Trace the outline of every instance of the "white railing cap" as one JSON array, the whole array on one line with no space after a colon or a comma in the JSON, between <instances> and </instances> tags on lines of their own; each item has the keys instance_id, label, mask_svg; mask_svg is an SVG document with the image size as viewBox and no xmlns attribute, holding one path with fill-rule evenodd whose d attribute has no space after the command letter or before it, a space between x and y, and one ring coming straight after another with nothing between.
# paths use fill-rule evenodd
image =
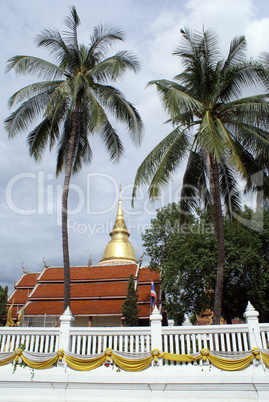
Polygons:
<instances>
[{"instance_id":1,"label":"white railing cap","mask_svg":"<svg viewBox=\"0 0 269 402\"><path fill-rule=\"evenodd\" d=\"M251 303L249 300L245 311L243 315L245 317L243 318L248 318L255 317L255 318L259 316L259 312L256 311L254 307Z\"/></svg>"},{"instance_id":2,"label":"white railing cap","mask_svg":"<svg viewBox=\"0 0 269 402\"><path fill-rule=\"evenodd\" d=\"M74 316L73 316L69 306L68 306L64 312L60 317L60 321L70 321L70 322L75 320Z\"/></svg>"}]
</instances>

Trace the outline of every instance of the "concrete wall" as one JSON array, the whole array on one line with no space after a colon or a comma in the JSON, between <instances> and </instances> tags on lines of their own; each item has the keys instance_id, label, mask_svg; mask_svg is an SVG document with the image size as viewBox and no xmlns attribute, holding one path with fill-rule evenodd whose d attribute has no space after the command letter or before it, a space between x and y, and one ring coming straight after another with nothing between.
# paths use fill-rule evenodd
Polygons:
<instances>
[{"instance_id":1,"label":"concrete wall","mask_svg":"<svg viewBox=\"0 0 269 402\"><path fill-rule=\"evenodd\" d=\"M139 402L184 401L205 401L216 400L220 402L235 401L254 401L269 402L269 372L260 366L250 366L245 370L237 372L224 372L211 366L195 366L191 365L156 367L151 367L144 371L135 373L131 373L104 366L90 372L78 372L66 367L56 367L46 370L34 370L33 377L30 367L18 367L12 375L12 364L0 367L0 400L4 402L10 401L45 402L73 401L110 402L126 402L135 401Z\"/></svg>"}]
</instances>

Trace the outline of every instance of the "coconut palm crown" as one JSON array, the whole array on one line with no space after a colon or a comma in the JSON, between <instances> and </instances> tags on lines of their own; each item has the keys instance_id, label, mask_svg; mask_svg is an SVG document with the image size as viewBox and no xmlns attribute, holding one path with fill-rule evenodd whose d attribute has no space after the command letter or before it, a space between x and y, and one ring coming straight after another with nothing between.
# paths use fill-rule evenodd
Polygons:
<instances>
[{"instance_id":1,"label":"coconut palm crown","mask_svg":"<svg viewBox=\"0 0 269 402\"><path fill-rule=\"evenodd\" d=\"M232 39L227 59L220 58L219 40L216 34L209 29L200 33L185 29L181 29L182 41L173 53L180 58L184 70L171 81L163 79L150 82L149 85L155 85L165 109L174 128L148 155L137 170L133 191L134 200L137 187L145 184L149 184L149 195L152 200L159 196L161 187L169 183L173 174L182 162L187 161L183 180L180 205L181 217L186 218L187 214L201 205L201 200L207 205L211 206L213 224L218 245L218 255L217 278L214 300L214 324L220 323L223 282L224 258L224 240L222 216L222 202L231 215L240 208L240 200L237 184L237 172L244 178L248 178L249 160L255 158L268 161L269 142L268 123L269 113L268 94L240 97L242 90L250 85L268 82L268 75L261 63L246 60L246 39L242 36Z\"/></svg>"},{"instance_id":2,"label":"coconut palm crown","mask_svg":"<svg viewBox=\"0 0 269 402\"><path fill-rule=\"evenodd\" d=\"M113 82L128 70L138 71L139 63L136 57L127 51L120 51L109 58L106 54L113 43L124 40L123 32L115 28L106 28L101 25L94 28L88 46L79 43L77 30L80 23L75 7L71 7L69 15L65 20L66 30L61 34L58 30L50 29L43 30L37 37L37 46L46 48L54 59L56 64L36 57L22 55L10 58L7 63L7 71L14 70L19 74L28 74L40 77L41 81L27 86L14 93L9 100L9 107L17 105L17 109L5 120L5 126L10 138L29 129L38 118L40 123L32 129L27 137L30 153L37 161L41 158L48 145L50 149L57 144L57 157L56 172L57 176L63 169L65 175L62 202L62 228L65 290L64 295L64 311L70 304L70 269L67 226L68 222L68 197L71 174L79 171L84 163L90 162L92 158L92 152L90 141L91 135L98 135L102 141L111 159L116 162L123 153L123 145L116 131L111 125L107 112L111 113L116 119L126 124L131 140L136 144L140 144L142 137L143 125L138 112L119 90L107 83Z\"/></svg>"}]
</instances>

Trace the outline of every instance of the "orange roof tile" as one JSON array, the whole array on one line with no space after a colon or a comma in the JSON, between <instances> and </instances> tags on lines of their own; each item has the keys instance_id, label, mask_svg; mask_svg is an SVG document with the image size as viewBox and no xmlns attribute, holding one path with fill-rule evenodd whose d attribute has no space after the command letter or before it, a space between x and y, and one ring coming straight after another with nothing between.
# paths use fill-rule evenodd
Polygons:
<instances>
[{"instance_id":1,"label":"orange roof tile","mask_svg":"<svg viewBox=\"0 0 269 402\"><path fill-rule=\"evenodd\" d=\"M150 299L150 294L151 286L150 284L144 285L142 285L138 284L138 291L139 301L149 301ZM160 300L160 287L159 285L155 285L155 289L157 296L158 300Z\"/></svg>"},{"instance_id":2,"label":"orange roof tile","mask_svg":"<svg viewBox=\"0 0 269 402\"><path fill-rule=\"evenodd\" d=\"M114 282L78 283L71 283L70 294L72 298L81 298L94 297L99 298L120 296L125 298L127 294L128 281L117 282L113 281ZM64 284L44 284L42 283L37 286L29 299L31 300L36 299L63 298L64 294Z\"/></svg>"},{"instance_id":3,"label":"orange roof tile","mask_svg":"<svg viewBox=\"0 0 269 402\"><path fill-rule=\"evenodd\" d=\"M24 287L33 288L35 285L37 281L37 279L40 274L41 273L26 273L28 274L23 274L16 285L16 288L20 287Z\"/></svg>"},{"instance_id":4,"label":"orange roof tile","mask_svg":"<svg viewBox=\"0 0 269 402\"><path fill-rule=\"evenodd\" d=\"M72 298L95 298L99 299L101 298L118 297L125 298L127 294L128 282L126 281L119 282L113 281L114 282L81 283L71 283L70 293ZM56 299L63 298L64 294L64 284L44 284L42 283L37 286L32 294L29 298L29 300L40 299ZM151 284L144 285L139 283L138 288L139 301L150 301L150 294ZM159 299L160 290L160 286L155 284L155 289Z\"/></svg>"},{"instance_id":5,"label":"orange roof tile","mask_svg":"<svg viewBox=\"0 0 269 402\"><path fill-rule=\"evenodd\" d=\"M137 269L137 264L126 264L122 265L100 266L83 267L84 272L78 272L76 267L71 270L71 280L81 280L81 274L87 279L95 280L102 279L114 279L125 278L129 279L130 275L133 273L134 277Z\"/></svg>"},{"instance_id":6,"label":"orange roof tile","mask_svg":"<svg viewBox=\"0 0 269 402\"><path fill-rule=\"evenodd\" d=\"M122 315L121 312L123 300L89 300L83 301L77 300L73 300L70 304L70 308L73 315L84 315L88 316L103 315ZM44 315L45 312L48 315L61 315L63 312L63 302L59 301L42 301L38 302L32 301L26 307L25 311L25 315ZM150 304L140 306L139 317L144 317L149 316L150 312Z\"/></svg>"},{"instance_id":7,"label":"orange roof tile","mask_svg":"<svg viewBox=\"0 0 269 402\"><path fill-rule=\"evenodd\" d=\"M160 281L160 273L158 272L152 271L148 268L141 268L139 272L139 282L151 282L151 279L153 282Z\"/></svg>"},{"instance_id":8,"label":"orange roof tile","mask_svg":"<svg viewBox=\"0 0 269 402\"><path fill-rule=\"evenodd\" d=\"M7 305L10 306L14 299L14 305L18 304L21 305L25 304L26 300L27 301L29 293L29 289L16 289L15 291L8 300L8 301Z\"/></svg>"},{"instance_id":9,"label":"orange roof tile","mask_svg":"<svg viewBox=\"0 0 269 402\"><path fill-rule=\"evenodd\" d=\"M89 316L100 315L121 315L121 308L127 294L128 280L132 272L135 277L137 270L137 264L133 263L129 264L122 264L103 266L79 267L71 267L70 271L71 281L71 310L74 315L85 315ZM15 304L22 305L29 300L25 310L25 315L60 315L63 313L64 279L62 267L50 267L44 269L40 275L36 286L33 293L28 300L29 289L33 289L37 278L37 273L27 274L23 275L18 284L25 286L28 284L28 289L16 289L12 296L12 300L15 299ZM145 268L141 268L139 274L138 289L140 317L148 317L150 313L150 282L153 280L158 298L160 294L160 274Z\"/></svg>"},{"instance_id":10,"label":"orange roof tile","mask_svg":"<svg viewBox=\"0 0 269 402\"><path fill-rule=\"evenodd\" d=\"M45 315L43 314L50 315L61 315L63 312L63 301L39 301L37 302L29 302L25 308L24 313L26 315Z\"/></svg>"},{"instance_id":11,"label":"orange roof tile","mask_svg":"<svg viewBox=\"0 0 269 402\"><path fill-rule=\"evenodd\" d=\"M128 264L124 265L102 266L78 267L70 267L70 275L71 281L79 281L92 280L109 279L129 278L131 274L136 275L137 265L135 264ZM63 281L64 277L63 267L51 267L43 270L38 280L44 282L47 281Z\"/></svg>"}]
</instances>

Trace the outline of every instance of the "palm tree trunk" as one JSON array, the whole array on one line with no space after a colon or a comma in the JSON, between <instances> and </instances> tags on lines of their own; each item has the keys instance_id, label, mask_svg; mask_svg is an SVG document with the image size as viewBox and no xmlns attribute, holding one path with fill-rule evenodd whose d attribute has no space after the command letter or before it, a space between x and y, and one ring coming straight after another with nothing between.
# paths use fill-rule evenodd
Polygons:
<instances>
[{"instance_id":1,"label":"palm tree trunk","mask_svg":"<svg viewBox=\"0 0 269 402\"><path fill-rule=\"evenodd\" d=\"M62 196L62 245L63 251L64 273L64 312L70 305L70 264L69 253L68 230L68 203L69 189L72 171L76 133L77 117L79 109L79 99L77 99L76 106L72 120L71 130L68 148L67 158L66 163L64 185Z\"/></svg>"},{"instance_id":2,"label":"palm tree trunk","mask_svg":"<svg viewBox=\"0 0 269 402\"><path fill-rule=\"evenodd\" d=\"M210 164L210 168L211 178L210 189L212 201L212 217L214 224L215 233L217 241L218 251L217 274L216 285L214 297L214 309L213 324L220 324L223 289L224 263L224 239L223 220L221 204L220 188L219 183L218 166L216 161L213 155L209 155Z\"/></svg>"}]
</instances>

